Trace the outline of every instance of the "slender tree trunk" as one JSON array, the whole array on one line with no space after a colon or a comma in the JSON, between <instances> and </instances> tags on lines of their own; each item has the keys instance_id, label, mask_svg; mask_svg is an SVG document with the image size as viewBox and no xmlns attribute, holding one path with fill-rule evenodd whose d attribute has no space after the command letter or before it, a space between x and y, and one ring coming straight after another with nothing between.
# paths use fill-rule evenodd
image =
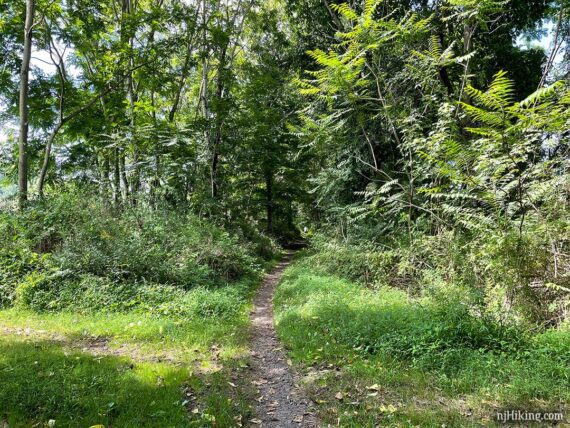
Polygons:
<instances>
[{"instance_id":1,"label":"slender tree trunk","mask_svg":"<svg viewBox=\"0 0 570 428\"><path fill-rule=\"evenodd\" d=\"M129 134L127 148L133 151L133 164L131 180L131 188L129 192L125 161L126 156L123 150L120 155L121 182L123 189L123 198L127 200L130 192L133 197L132 204L136 204L135 196L138 192L140 180L138 167L139 153L134 136L136 122L135 117L135 105L137 101L136 89L133 77L134 59L130 51L127 58L129 66L129 70L126 75L126 92L128 103L127 113ZM120 37L123 47L133 49L134 36L131 31L127 32L126 22L129 17L134 11L134 4L132 0L122 0L120 31Z\"/></svg>"},{"instance_id":2,"label":"slender tree trunk","mask_svg":"<svg viewBox=\"0 0 570 428\"><path fill-rule=\"evenodd\" d=\"M181 97L185 82L188 72L190 64L190 60L192 55L192 46L189 42L186 56L185 61L182 68L182 72L180 78L178 86L172 106L169 112L168 119L169 123L173 123L175 118L176 113L179 107Z\"/></svg>"},{"instance_id":3,"label":"slender tree trunk","mask_svg":"<svg viewBox=\"0 0 570 428\"><path fill-rule=\"evenodd\" d=\"M216 139L213 156L211 166L211 174L210 178L211 182L211 195L214 199L218 197L219 189L217 181L217 170L219 159L219 154L217 151L217 145L218 145L217 141L219 141L219 136L217 136Z\"/></svg>"},{"instance_id":4,"label":"slender tree trunk","mask_svg":"<svg viewBox=\"0 0 570 428\"><path fill-rule=\"evenodd\" d=\"M102 182L102 195L105 203L108 204L109 191L110 187L110 163L109 154L104 150L103 155Z\"/></svg>"},{"instance_id":5,"label":"slender tree trunk","mask_svg":"<svg viewBox=\"0 0 570 428\"><path fill-rule=\"evenodd\" d=\"M51 151L55 138L60 130L64 124L64 121L59 121L55 128L50 135L47 143L45 149L44 158L38 181L38 193L40 198L44 197L43 196L43 191L46 177L50 159Z\"/></svg>"},{"instance_id":6,"label":"slender tree trunk","mask_svg":"<svg viewBox=\"0 0 570 428\"><path fill-rule=\"evenodd\" d=\"M218 172L219 157L220 155L219 151L222 140L222 130L223 120L222 115L224 112L219 110L222 106L222 100L224 96L224 76L225 62L227 50L227 46L225 46L220 57L220 62L218 70L216 96L217 103L216 122L216 133L212 145L211 180L211 192L212 198L218 198L219 186L217 174Z\"/></svg>"},{"instance_id":7,"label":"slender tree trunk","mask_svg":"<svg viewBox=\"0 0 570 428\"><path fill-rule=\"evenodd\" d=\"M472 47L472 40L474 35L477 28L476 24L470 22L464 23L463 36L463 51L464 55L468 55L471 51ZM465 90L470 80L471 68L470 59L467 59L464 68L465 66L460 92L460 101L467 103L469 103L469 97Z\"/></svg>"},{"instance_id":8,"label":"slender tree trunk","mask_svg":"<svg viewBox=\"0 0 570 428\"><path fill-rule=\"evenodd\" d=\"M155 95L155 91L153 89L151 92L152 120L153 118L153 131L154 153L155 167L154 172L154 176L150 182L150 190L151 202L154 208L157 205L160 186L160 141L158 133L158 121L156 111Z\"/></svg>"},{"instance_id":9,"label":"slender tree trunk","mask_svg":"<svg viewBox=\"0 0 570 428\"><path fill-rule=\"evenodd\" d=\"M270 171L266 171L265 175L266 189L266 199L267 221L267 232L272 235L273 232L273 209L274 211L273 202L273 175Z\"/></svg>"},{"instance_id":10,"label":"slender tree trunk","mask_svg":"<svg viewBox=\"0 0 570 428\"><path fill-rule=\"evenodd\" d=\"M119 154L119 150L115 148L114 153L114 173L113 178L114 196L113 194L114 199L114 203L117 208L120 203L120 192L121 194L120 185L120 177Z\"/></svg>"},{"instance_id":11,"label":"slender tree trunk","mask_svg":"<svg viewBox=\"0 0 570 428\"><path fill-rule=\"evenodd\" d=\"M28 118L29 73L32 45L32 32L35 7L35 0L26 0L26 13L24 35L24 45L20 77L19 117L20 115L19 146L18 179L18 199L19 209L23 208L28 198L28 171L27 154L28 132L29 127Z\"/></svg>"},{"instance_id":12,"label":"slender tree trunk","mask_svg":"<svg viewBox=\"0 0 570 428\"><path fill-rule=\"evenodd\" d=\"M138 100L138 94L137 94L133 78L132 73L129 73L128 82L129 114L130 112L130 146L132 147L133 155L132 162L133 160L133 173L131 179L131 193L133 205L136 205L136 198L140 188L139 148L136 139L134 137L136 126L136 118L135 105ZM132 48L132 38L130 42ZM132 64L132 58L131 60L131 66Z\"/></svg>"},{"instance_id":13,"label":"slender tree trunk","mask_svg":"<svg viewBox=\"0 0 570 428\"><path fill-rule=\"evenodd\" d=\"M126 157L125 152L121 150L119 157L119 164L121 183L122 187L123 201L127 201L129 197L129 185L126 170Z\"/></svg>"}]
</instances>

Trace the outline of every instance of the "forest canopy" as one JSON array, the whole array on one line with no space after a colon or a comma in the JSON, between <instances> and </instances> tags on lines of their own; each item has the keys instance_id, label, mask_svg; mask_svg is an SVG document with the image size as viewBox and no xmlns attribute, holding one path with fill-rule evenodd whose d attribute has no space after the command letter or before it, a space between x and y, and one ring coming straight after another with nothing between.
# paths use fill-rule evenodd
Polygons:
<instances>
[{"instance_id":1,"label":"forest canopy","mask_svg":"<svg viewBox=\"0 0 570 428\"><path fill-rule=\"evenodd\" d=\"M497 381L480 367L499 367L504 355L515 377L534 361L540 368L511 393L518 406L527 399L567 404L570 295L570 3L566 0L337 0L0 0L0 267L0 308L35 313L140 313L186 320L216 319L216 334L239 338L253 287L281 253L280 246L309 245L277 293L275 301L279 334L303 365L327 345L341 347L322 359L336 365L347 348L363 361L384 353L439 376L436 384L451 394L464 394L476 378L494 388L490 393L499 401L509 394L507 378ZM309 312L327 339L304 340ZM551 376L558 387L549 392L537 386L540 376ZM343 421L365 425L364 412ZM345 300L359 309L352 317L346 314ZM451 386L453 372L466 377ZM560 377L545 369L552 360ZM388 335L386 316L395 317Z\"/></svg>"}]
</instances>

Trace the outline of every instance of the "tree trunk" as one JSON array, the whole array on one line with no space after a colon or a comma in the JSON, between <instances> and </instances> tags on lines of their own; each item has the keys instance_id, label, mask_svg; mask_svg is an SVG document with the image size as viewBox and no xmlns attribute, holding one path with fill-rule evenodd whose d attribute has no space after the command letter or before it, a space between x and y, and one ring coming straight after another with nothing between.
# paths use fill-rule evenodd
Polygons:
<instances>
[{"instance_id":1,"label":"tree trunk","mask_svg":"<svg viewBox=\"0 0 570 428\"><path fill-rule=\"evenodd\" d=\"M51 153L51 149L53 145L54 140L64 123L65 122L59 121L55 129L51 133L45 148L44 158L38 182L38 193L40 198L44 197L43 196L43 190L47 173Z\"/></svg>"},{"instance_id":2,"label":"tree trunk","mask_svg":"<svg viewBox=\"0 0 570 428\"><path fill-rule=\"evenodd\" d=\"M119 163L120 173L122 188L123 200L127 202L129 195L129 185L126 172L126 157L125 153L121 149L119 156Z\"/></svg>"},{"instance_id":3,"label":"tree trunk","mask_svg":"<svg viewBox=\"0 0 570 428\"><path fill-rule=\"evenodd\" d=\"M114 153L114 170L113 181L114 193L113 197L115 206L118 207L120 203L120 178L119 155L119 150L115 148Z\"/></svg>"},{"instance_id":4,"label":"tree trunk","mask_svg":"<svg viewBox=\"0 0 570 428\"><path fill-rule=\"evenodd\" d=\"M108 204L109 191L110 185L110 162L109 155L105 150L103 153L103 161L102 178L101 183L102 181L102 195L105 203Z\"/></svg>"},{"instance_id":5,"label":"tree trunk","mask_svg":"<svg viewBox=\"0 0 570 428\"><path fill-rule=\"evenodd\" d=\"M273 231L273 209L274 211L273 202L273 176L270 171L266 171L265 175L266 189L266 198L267 220L267 233L272 235Z\"/></svg>"},{"instance_id":6,"label":"tree trunk","mask_svg":"<svg viewBox=\"0 0 570 428\"><path fill-rule=\"evenodd\" d=\"M217 103L216 122L216 133L212 145L211 180L211 194L214 199L218 197L219 190L219 186L217 174L220 153L219 150L222 140L222 130L223 120L222 115L224 112L220 110L224 96L224 74L227 46L225 46L222 52L218 70L216 96Z\"/></svg>"},{"instance_id":7,"label":"tree trunk","mask_svg":"<svg viewBox=\"0 0 570 428\"><path fill-rule=\"evenodd\" d=\"M29 73L32 45L32 32L35 7L35 0L26 0L26 13L24 35L24 45L20 77L19 117L20 115L19 146L18 179L18 199L19 209L23 208L28 198L28 171L27 154L28 132L29 125L28 120Z\"/></svg>"},{"instance_id":8,"label":"tree trunk","mask_svg":"<svg viewBox=\"0 0 570 428\"><path fill-rule=\"evenodd\" d=\"M217 143L219 139L218 135L214 144L214 151L212 159L211 168L211 195L214 199L218 197L219 190L217 180L217 168L219 160L219 155L217 152Z\"/></svg>"}]
</instances>

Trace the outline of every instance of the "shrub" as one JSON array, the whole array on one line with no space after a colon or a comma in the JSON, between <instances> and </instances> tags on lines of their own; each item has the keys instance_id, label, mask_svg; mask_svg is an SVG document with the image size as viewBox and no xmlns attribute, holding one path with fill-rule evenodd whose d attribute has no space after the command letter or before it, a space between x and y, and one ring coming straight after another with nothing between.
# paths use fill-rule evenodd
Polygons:
<instances>
[{"instance_id":1,"label":"shrub","mask_svg":"<svg viewBox=\"0 0 570 428\"><path fill-rule=\"evenodd\" d=\"M311 242L313 250L310 259L303 262L322 272L339 276L369 287L388 285L404 290L411 296L444 296L450 292L461 295L461 299L476 313L494 318L498 322L509 321L524 322L529 325L550 326L559 324L567 315L570 284L570 260L568 256L567 221L555 222L546 232L543 225L529 222L526 232L520 235L518 230L510 229L500 230L494 229L482 230L477 233L442 231L435 235L416 231L405 239L393 238L381 245L371 242L361 243L354 239L349 242L336 240L316 235Z\"/></svg>"},{"instance_id":2,"label":"shrub","mask_svg":"<svg viewBox=\"0 0 570 428\"><path fill-rule=\"evenodd\" d=\"M14 249L4 248L0 250L0 307L7 307L13 304L16 297L16 289L21 279L36 272L39 274L47 269L49 257L46 255L41 255L26 248Z\"/></svg>"},{"instance_id":3,"label":"shrub","mask_svg":"<svg viewBox=\"0 0 570 428\"><path fill-rule=\"evenodd\" d=\"M248 236L235 230L231 233L199 219L194 214L155 210L145 207L125 207L119 212L101 203L97 198L76 191L32 204L22 212L5 212L0 219L0 228L4 234L0 237L0 306L16 304L36 310L60 310L72 308L80 310L156 310L160 308L193 317L192 311L208 316L218 316L241 308L243 286L247 277L258 277L264 262L248 240ZM197 305L184 291L199 290L194 294L203 298L202 305ZM256 240L272 244L266 255L273 254L274 244L261 234L256 234ZM236 291L223 291L224 286L230 289L236 287Z\"/></svg>"}]
</instances>

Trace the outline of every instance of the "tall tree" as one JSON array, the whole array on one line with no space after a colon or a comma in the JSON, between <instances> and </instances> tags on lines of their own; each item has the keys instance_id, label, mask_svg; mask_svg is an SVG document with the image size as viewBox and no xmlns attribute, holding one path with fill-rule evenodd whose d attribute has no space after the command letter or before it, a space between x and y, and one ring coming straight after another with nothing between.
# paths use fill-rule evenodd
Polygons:
<instances>
[{"instance_id":1,"label":"tall tree","mask_svg":"<svg viewBox=\"0 0 570 428\"><path fill-rule=\"evenodd\" d=\"M29 75L32 46L32 32L34 24L35 4L35 0L26 0L26 14L24 32L24 43L20 77L19 116L20 121L19 134L19 151L18 174L18 198L20 210L23 208L28 198L28 168L27 155L28 135L29 125L28 121Z\"/></svg>"}]
</instances>

